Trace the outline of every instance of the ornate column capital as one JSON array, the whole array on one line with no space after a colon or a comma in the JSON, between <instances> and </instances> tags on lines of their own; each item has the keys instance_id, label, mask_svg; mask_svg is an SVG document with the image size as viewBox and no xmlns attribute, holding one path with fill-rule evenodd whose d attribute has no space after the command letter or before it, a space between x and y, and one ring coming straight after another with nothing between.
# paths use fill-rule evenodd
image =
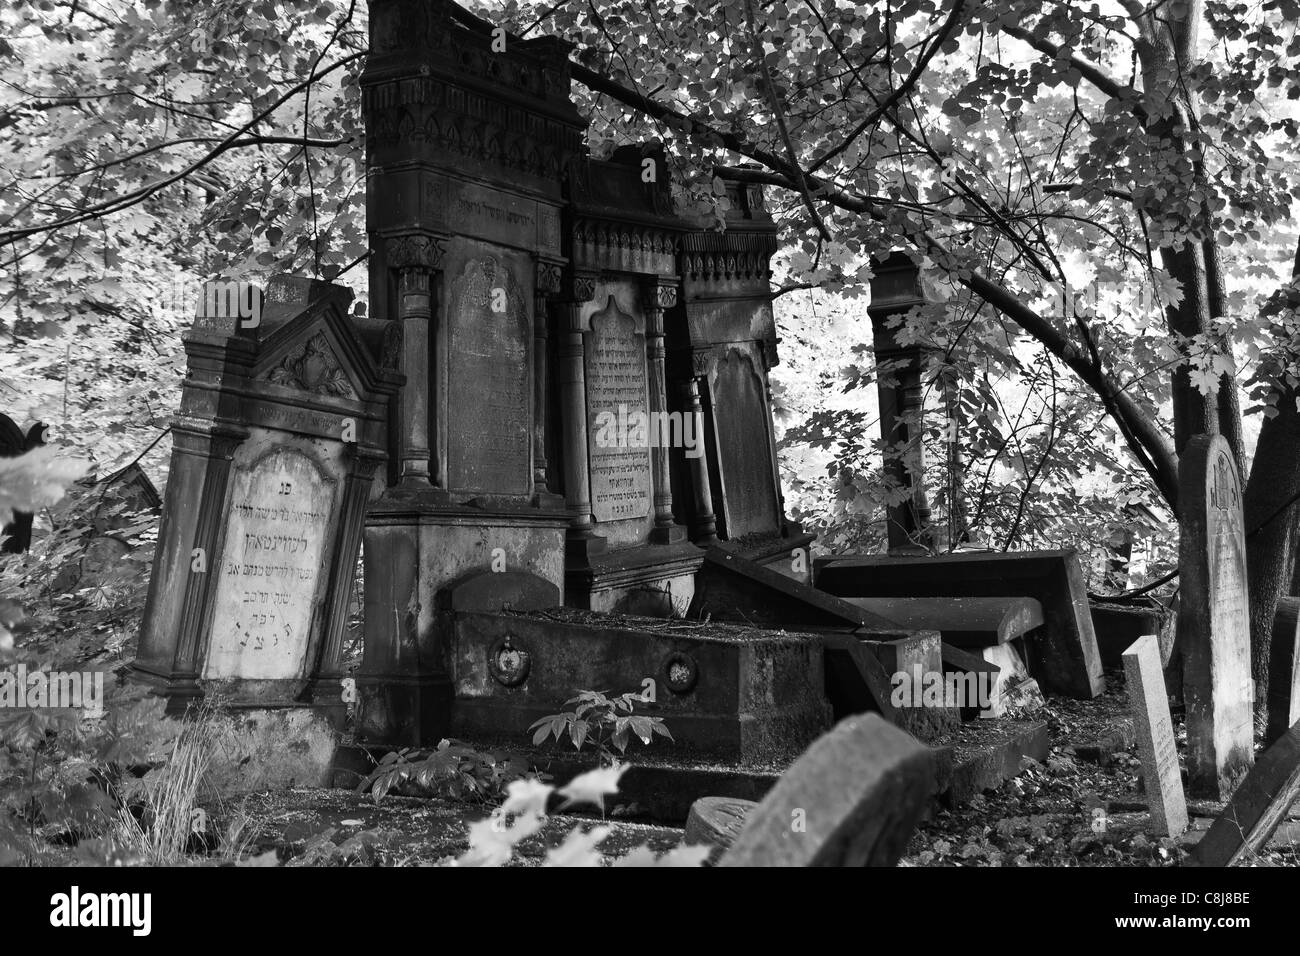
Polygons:
<instances>
[{"instance_id":1,"label":"ornate column capital","mask_svg":"<svg viewBox=\"0 0 1300 956\"><path fill-rule=\"evenodd\" d=\"M385 248L386 259L390 268L401 270L418 269L432 271L439 270L446 251L446 238L422 234L410 234L390 238L386 241Z\"/></svg>"}]
</instances>

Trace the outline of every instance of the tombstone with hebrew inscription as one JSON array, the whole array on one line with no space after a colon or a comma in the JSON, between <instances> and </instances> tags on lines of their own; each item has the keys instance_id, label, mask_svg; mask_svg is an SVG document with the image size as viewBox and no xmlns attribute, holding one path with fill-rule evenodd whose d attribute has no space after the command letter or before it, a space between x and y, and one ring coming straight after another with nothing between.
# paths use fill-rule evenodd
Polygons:
<instances>
[{"instance_id":1,"label":"tombstone with hebrew inscription","mask_svg":"<svg viewBox=\"0 0 1300 956\"><path fill-rule=\"evenodd\" d=\"M188 363L156 553L135 675L179 703L214 692L234 706L315 705L334 717L342 718L340 652L369 485L382 459L386 404L401 378L393 369L398 351L389 326L346 313L352 293L342 287L289 277L273 278L261 307L247 314L232 314L207 296L185 341Z\"/></svg>"},{"instance_id":2,"label":"tombstone with hebrew inscription","mask_svg":"<svg viewBox=\"0 0 1300 956\"><path fill-rule=\"evenodd\" d=\"M1179 463L1180 582L1178 636L1184 658L1184 692L1187 714L1189 789L1194 795L1226 800L1253 763L1253 709L1245 541L1240 484L1230 445L1222 436L1201 436L1190 439Z\"/></svg>"}]
</instances>

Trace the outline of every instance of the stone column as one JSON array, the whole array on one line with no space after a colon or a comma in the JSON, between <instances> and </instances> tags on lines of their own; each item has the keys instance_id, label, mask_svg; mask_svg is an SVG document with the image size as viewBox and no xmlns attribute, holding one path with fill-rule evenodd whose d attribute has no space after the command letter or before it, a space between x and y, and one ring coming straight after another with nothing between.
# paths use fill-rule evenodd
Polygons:
<instances>
[{"instance_id":1,"label":"stone column","mask_svg":"<svg viewBox=\"0 0 1300 956\"><path fill-rule=\"evenodd\" d=\"M712 497L707 452L689 460L695 494L695 520L691 538L697 543L707 545L717 542L716 517L712 508ZM682 385L687 413L693 417L695 433L701 443L705 441L704 417L699 388L699 378L707 375L710 354L708 350L691 352L691 377Z\"/></svg>"},{"instance_id":2,"label":"stone column","mask_svg":"<svg viewBox=\"0 0 1300 956\"><path fill-rule=\"evenodd\" d=\"M548 313L550 297L559 292L561 287L561 265L539 259L536 270L534 326L534 405L533 420L534 498L538 500L548 495L548 467L545 444L547 420L548 371Z\"/></svg>"},{"instance_id":3,"label":"stone column","mask_svg":"<svg viewBox=\"0 0 1300 956\"><path fill-rule=\"evenodd\" d=\"M574 276L571 292L565 305L564 325L559 348L559 388L562 410L562 439L565 463L564 471L566 504L573 516L568 535L571 551L577 548L588 552L599 549L594 542L604 540L594 534L594 520L591 509L587 435L584 355L585 351L581 319L581 304L594 298L595 276Z\"/></svg>"},{"instance_id":4,"label":"stone column","mask_svg":"<svg viewBox=\"0 0 1300 956\"><path fill-rule=\"evenodd\" d=\"M881 439L888 445L903 446L899 454L884 453L884 469L898 484L910 491L909 500L887 508L888 549L890 553L925 553L930 549L930 511L924 485L923 430L923 391L921 379L921 350L919 346L898 347L893 344L894 333L873 317L875 328L875 352L878 369L890 366L878 376Z\"/></svg>"},{"instance_id":5,"label":"stone column","mask_svg":"<svg viewBox=\"0 0 1300 956\"><path fill-rule=\"evenodd\" d=\"M410 235L389 240L386 251L388 264L399 276L397 320L402 328L402 371L407 379L399 399L398 470L401 485L427 486L436 478L431 473L430 425L430 401L433 390L433 368L430 359L430 327L433 317L432 298L435 273L440 266L444 248L441 240L421 235Z\"/></svg>"},{"instance_id":6,"label":"stone column","mask_svg":"<svg viewBox=\"0 0 1300 956\"><path fill-rule=\"evenodd\" d=\"M650 538L659 544L683 540L685 534L674 522L669 458L671 441L666 388L664 330L664 310L676 306L678 293L676 281L657 280L650 286L646 311L646 340L649 412L658 423L657 433L652 434L651 460L654 483L653 503L655 520ZM698 418L693 424L700 425Z\"/></svg>"}]
</instances>

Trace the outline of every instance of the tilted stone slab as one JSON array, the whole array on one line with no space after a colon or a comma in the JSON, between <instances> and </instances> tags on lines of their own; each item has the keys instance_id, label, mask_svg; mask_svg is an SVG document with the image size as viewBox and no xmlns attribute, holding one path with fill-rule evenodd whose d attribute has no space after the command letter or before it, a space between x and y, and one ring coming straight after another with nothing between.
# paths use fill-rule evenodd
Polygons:
<instances>
[{"instance_id":1,"label":"tilted stone slab","mask_svg":"<svg viewBox=\"0 0 1300 956\"><path fill-rule=\"evenodd\" d=\"M1300 794L1300 725L1296 725L1264 752L1240 784L1222 813L1192 852L1193 863L1205 866L1229 866L1241 863L1263 848Z\"/></svg>"},{"instance_id":2,"label":"tilted stone slab","mask_svg":"<svg viewBox=\"0 0 1300 956\"><path fill-rule=\"evenodd\" d=\"M1027 642L1029 670L1046 692L1090 700L1104 691L1101 662L1090 614L1085 585L1075 550L1005 553L965 553L930 556L863 555L814 559L815 586L842 598L925 597L995 597L1009 595L1033 598L1041 603L1045 622L1041 635Z\"/></svg>"},{"instance_id":3,"label":"tilted stone slab","mask_svg":"<svg viewBox=\"0 0 1300 956\"><path fill-rule=\"evenodd\" d=\"M1027 634L1044 624L1042 605L1035 598L1004 596L993 597L933 598L929 597L847 598L848 602L872 614L906 628L938 630L944 642L959 647L979 647L991 644L1003 644Z\"/></svg>"},{"instance_id":4,"label":"tilted stone slab","mask_svg":"<svg viewBox=\"0 0 1300 956\"><path fill-rule=\"evenodd\" d=\"M1300 597L1282 597L1278 603L1273 625L1269 676L1268 725L1267 737L1270 742L1279 738L1300 720L1300 652Z\"/></svg>"},{"instance_id":5,"label":"tilted stone slab","mask_svg":"<svg viewBox=\"0 0 1300 956\"><path fill-rule=\"evenodd\" d=\"M721 860L720 866L895 866L936 788L935 761L929 749L873 713L848 718L817 740L795 761L761 803L748 813L743 830Z\"/></svg>"}]
</instances>

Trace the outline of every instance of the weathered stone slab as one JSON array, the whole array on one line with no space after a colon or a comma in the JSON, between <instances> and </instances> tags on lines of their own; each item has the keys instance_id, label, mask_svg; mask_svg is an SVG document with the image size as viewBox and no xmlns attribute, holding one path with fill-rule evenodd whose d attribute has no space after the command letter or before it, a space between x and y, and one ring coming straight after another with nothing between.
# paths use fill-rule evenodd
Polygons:
<instances>
[{"instance_id":1,"label":"weathered stone slab","mask_svg":"<svg viewBox=\"0 0 1300 956\"><path fill-rule=\"evenodd\" d=\"M212 633L203 678L293 679L302 675L314 609L319 601L320 572L329 535L335 523L338 481L312 456L294 447L276 446L234 474L229 517L213 609Z\"/></svg>"},{"instance_id":2,"label":"weathered stone slab","mask_svg":"<svg viewBox=\"0 0 1300 956\"><path fill-rule=\"evenodd\" d=\"M962 721L957 706L949 701L944 676L939 635L932 631L921 631L910 637L889 641L861 640L862 646L877 659L889 677L891 686L890 701L894 708L892 722L920 740L929 741L958 726ZM944 689L936 693L935 683Z\"/></svg>"},{"instance_id":3,"label":"weathered stone slab","mask_svg":"<svg viewBox=\"0 0 1300 956\"><path fill-rule=\"evenodd\" d=\"M813 635L727 625L622 616L607 620L588 611L560 607L524 613L459 612L455 616L451 656L456 696L449 735L467 739L481 739L505 731L512 735L550 713L577 688L640 692L654 701L644 705L647 711L663 718L674 737L673 754L725 759L759 765L794 756L830 726L830 707L825 699L821 642Z\"/></svg>"},{"instance_id":4,"label":"weathered stone slab","mask_svg":"<svg viewBox=\"0 0 1300 956\"><path fill-rule=\"evenodd\" d=\"M778 531L781 521L773 471L774 455L771 446L771 420L767 409L763 377L751 354L732 347L717 364L712 384L713 410L717 440L725 533L731 541L752 534Z\"/></svg>"},{"instance_id":5,"label":"weathered stone slab","mask_svg":"<svg viewBox=\"0 0 1300 956\"><path fill-rule=\"evenodd\" d=\"M895 866L913 830L926 811L936 785L934 760L929 749L873 713L850 717L813 743L794 763L755 809L749 811L742 831L720 861L720 866Z\"/></svg>"},{"instance_id":6,"label":"weathered stone slab","mask_svg":"<svg viewBox=\"0 0 1300 956\"><path fill-rule=\"evenodd\" d=\"M1184 662L1184 695L1187 717L1189 788L1194 795L1226 800L1253 762L1253 683L1251 677L1245 543L1239 478L1229 443L1221 436L1196 436L1188 442L1179 463L1180 591L1178 638Z\"/></svg>"},{"instance_id":7,"label":"weathered stone slab","mask_svg":"<svg viewBox=\"0 0 1300 956\"><path fill-rule=\"evenodd\" d=\"M206 309L212 296L205 295L185 342L187 367L155 557L133 672L171 699L175 711L219 682L221 697L238 707L318 706L341 724L344 717L342 648L369 485L383 454L387 407L402 378L344 310L351 293L340 287L320 288L278 276L268 286L275 331L228 313L227 305Z\"/></svg>"},{"instance_id":8,"label":"weathered stone slab","mask_svg":"<svg viewBox=\"0 0 1300 956\"><path fill-rule=\"evenodd\" d=\"M759 804L753 801L730 797L708 796L696 800L691 806L685 828L683 843L689 845L707 845L722 850L730 848L743 828L747 814Z\"/></svg>"},{"instance_id":9,"label":"weathered stone slab","mask_svg":"<svg viewBox=\"0 0 1300 956\"><path fill-rule=\"evenodd\" d=\"M637 331L635 318L621 310L614 296L610 295L604 308L591 317L591 331L585 334L584 354L591 505L594 520L604 522L645 517L651 512L651 471L649 411L646 360L645 333ZM641 416L640 425L634 416Z\"/></svg>"},{"instance_id":10,"label":"weathered stone slab","mask_svg":"<svg viewBox=\"0 0 1300 956\"><path fill-rule=\"evenodd\" d=\"M452 411L447 420L448 483L452 490L502 495L525 495L532 491L531 453L532 413L531 379L532 308L516 275L515 259L503 253L469 258L451 283L447 321L450 327L449 403Z\"/></svg>"},{"instance_id":11,"label":"weathered stone slab","mask_svg":"<svg viewBox=\"0 0 1300 956\"><path fill-rule=\"evenodd\" d=\"M1300 726L1293 726L1280 739L1267 749L1242 781L1225 808L1193 852L1193 862L1206 866L1228 866L1245 862L1266 844L1300 794Z\"/></svg>"},{"instance_id":12,"label":"weathered stone slab","mask_svg":"<svg viewBox=\"0 0 1300 956\"><path fill-rule=\"evenodd\" d=\"M1019 597L913 598L848 598L847 602L905 628L939 630L945 642L958 647L979 647L991 644L1003 644L1027 634L1044 623L1042 604L1033 598Z\"/></svg>"},{"instance_id":13,"label":"weathered stone slab","mask_svg":"<svg viewBox=\"0 0 1300 956\"><path fill-rule=\"evenodd\" d=\"M1135 722L1153 828L1162 835L1176 837L1188 827L1188 816L1166 690L1163 679L1158 640L1153 634L1140 637L1123 655L1127 687Z\"/></svg>"},{"instance_id":14,"label":"weathered stone slab","mask_svg":"<svg viewBox=\"0 0 1300 956\"><path fill-rule=\"evenodd\" d=\"M847 601L805 584L737 554L711 547L706 553L703 564L696 576L696 586L689 616L780 627L784 626L862 628L884 635L906 636L907 629Z\"/></svg>"},{"instance_id":15,"label":"weathered stone slab","mask_svg":"<svg viewBox=\"0 0 1300 956\"><path fill-rule=\"evenodd\" d=\"M814 559L815 586L839 597L993 597L1009 595L1029 597L1039 601L1045 618L1041 635L1027 642L1028 668L1046 692L1090 700L1104 691L1101 662L1089 612L1086 590L1076 553L1072 550L1012 553L960 553L931 556L864 555Z\"/></svg>"},{"instance_id":16,"label":"weathered stone slab","mask_svg":"<svg viewBox=\"0 0 1300 956\"><path fill-rule=\"evenodd\" d=\"M949 807L959 806L986 790L995 789L1007 780L1015 778L1020 772L1025 757L1042 763L1047 760L1051 746L1047 722L1039 720L1017 720L1007 718L994 721L978 721L962 726L962 739L952 745L935 748L936 765L939 769L939 789L941 803Z\"/></svg>"},{"instance_id":17,"label":"weathered stone slab","mask_svg":"<svg viewBox=\"0 0 1300 956\"><path fill-rule=\"evenodd\" d=\"M1279 738L1300 720L1300 597L1281 597L1278 602L1272 633L1269 688L1267 738L1270 742Z\"/></svg>"}]
</instances>

